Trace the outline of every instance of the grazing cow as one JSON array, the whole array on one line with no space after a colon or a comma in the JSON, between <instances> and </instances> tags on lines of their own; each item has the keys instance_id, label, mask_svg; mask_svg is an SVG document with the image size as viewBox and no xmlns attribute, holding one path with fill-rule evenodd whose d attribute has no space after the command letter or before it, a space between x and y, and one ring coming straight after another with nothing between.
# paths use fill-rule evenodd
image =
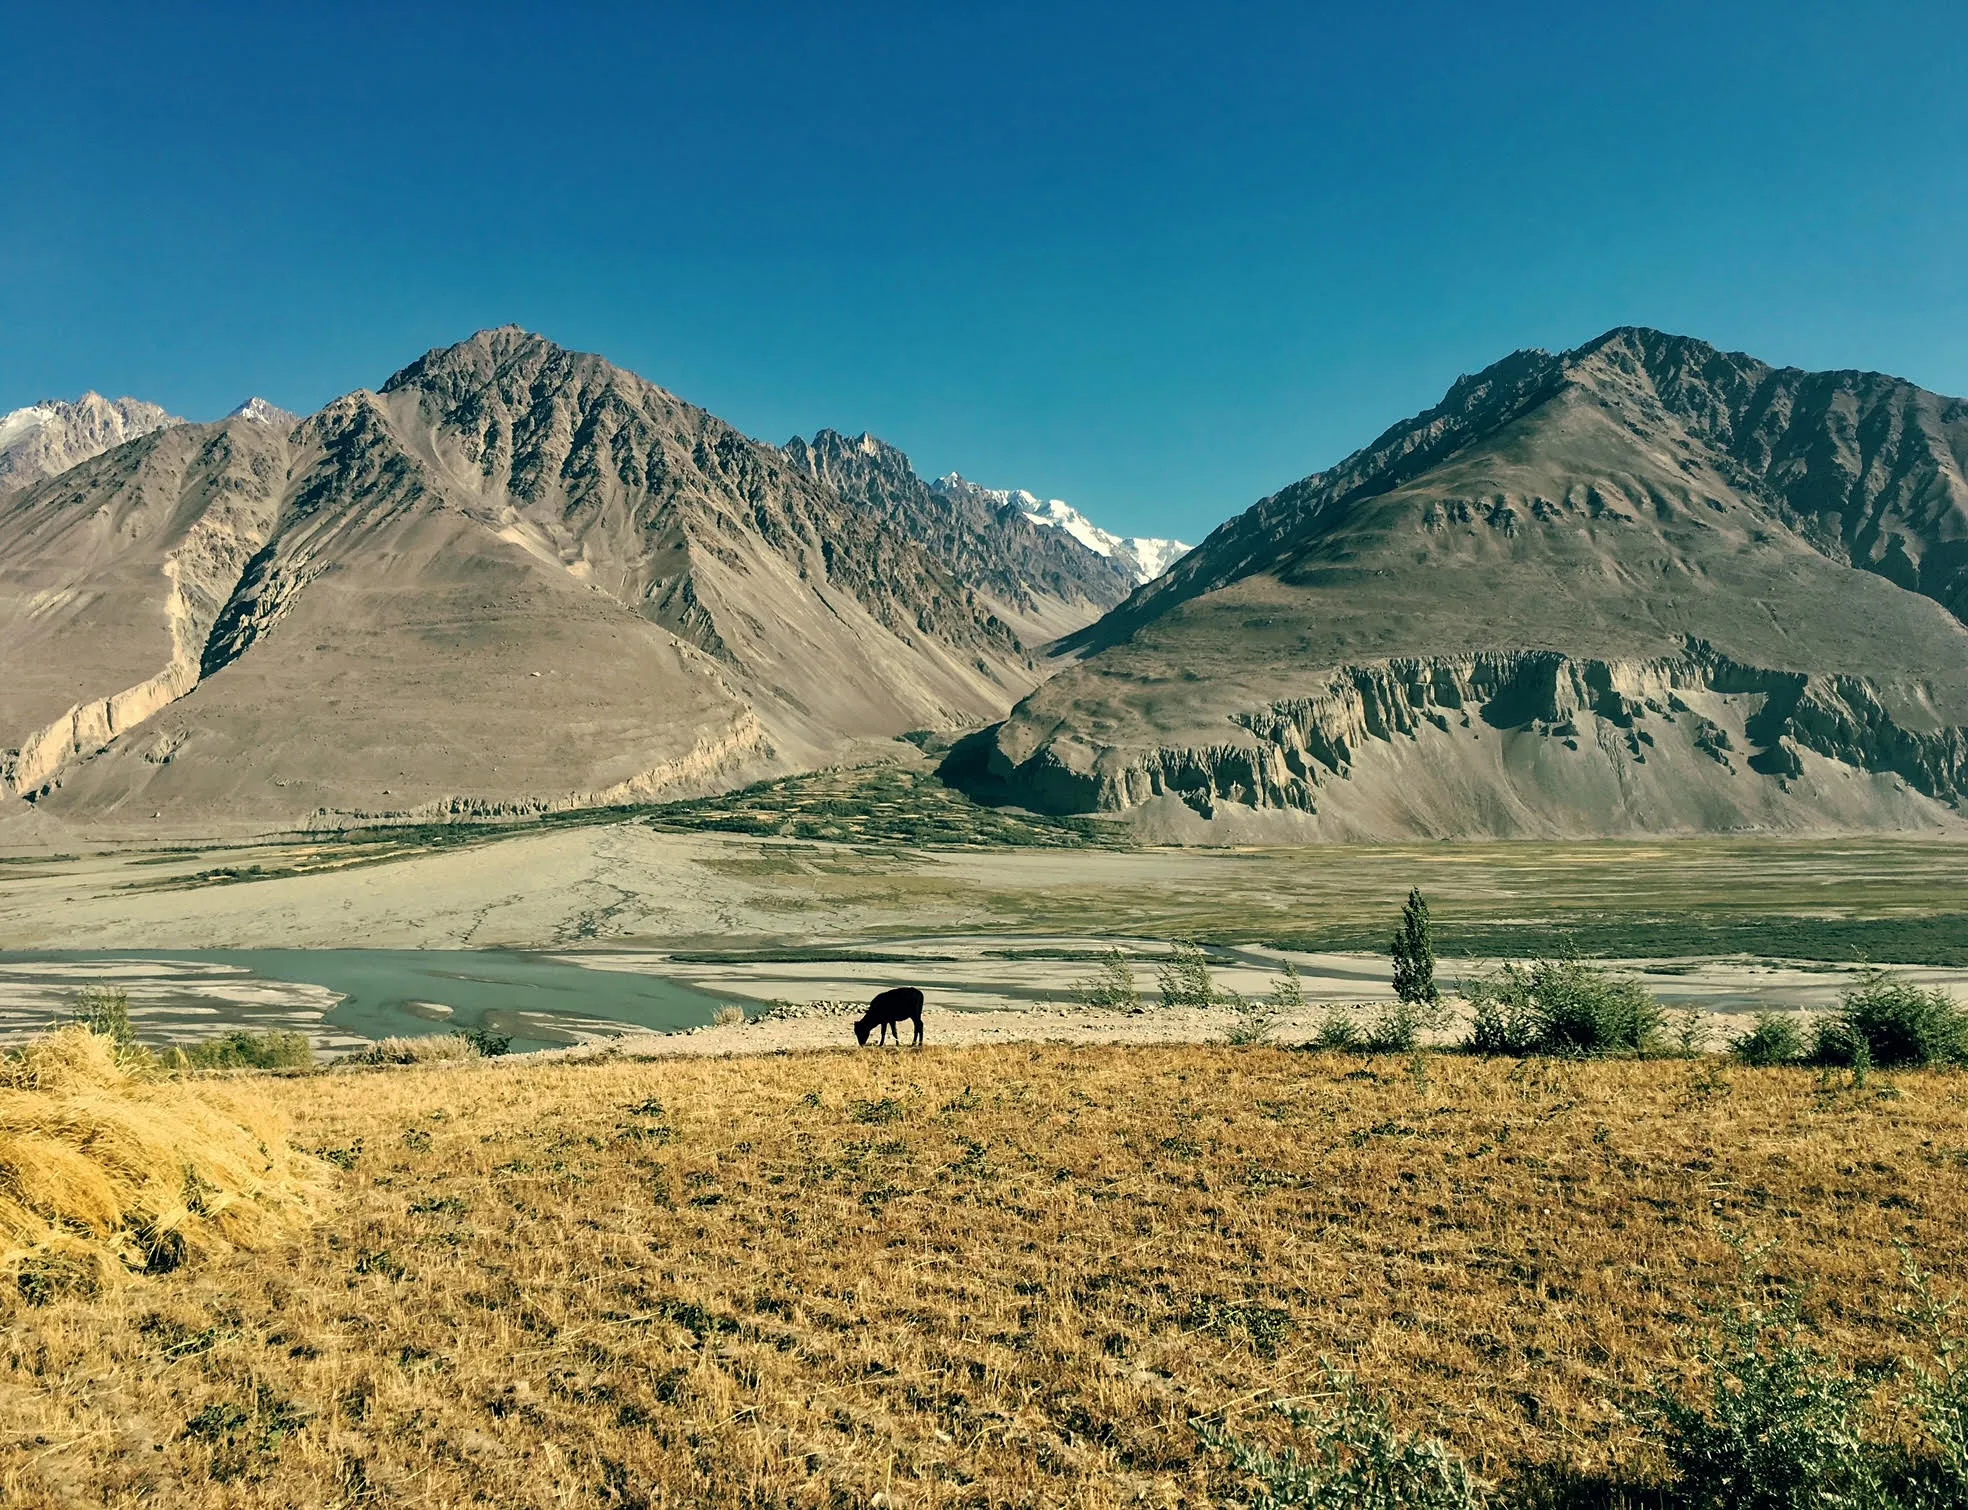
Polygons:
<instances>
[{"instance_id":1,"label":"grazing cow","mask_svg":"<svg viewBox=\"0 0 1968 1510\"><path fill-rule=\"evenodd\" d=\"M892 1027L894 1031L896 1044L900 1045L900 1026L903 1021L914 1021L914 1046L921 1046L923 1042L923 993L915 987L898 987L881 992L872 1001L867 1012L853 1026L859 1044L865 1046L872 1029L879 1026L882 1034L877 1043L885 1043Z\"/></svg>"}]
</instances>

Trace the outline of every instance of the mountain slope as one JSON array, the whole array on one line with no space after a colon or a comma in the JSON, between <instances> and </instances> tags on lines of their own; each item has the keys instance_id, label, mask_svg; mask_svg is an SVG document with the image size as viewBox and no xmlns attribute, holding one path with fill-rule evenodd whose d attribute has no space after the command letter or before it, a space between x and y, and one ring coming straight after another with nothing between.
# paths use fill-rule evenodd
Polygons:
<instances>
[{"instance_id":1,"label":"mountain slope","mask_svg":"<svg viewBox=\"0 0 1968 1510\"><path fill-rule=\"evenodd\" d=\"M1027 644L1036 645L1086 625L1126 597L1134 580L1122 565L1058 531L1045 529L981 488L953 491L918 478L904 453L868 434L855 439L824 429L807 442L795 436L783 450L794 463L835 489L847 502L881 517L929 549L971 587Z\"/></svg>"},{"instance_id":2,"label":"mountain slope","mask_svg":"<svg viewBox=\"0 0 1968 1510\"><path fill-rule=\"evenodd\" d=\"M1137 585L1154 579L1192 548L1177 540L1147 537L1120 537L1098 526L1062 500L1043 500L1027 490L988 490L954 472L935 480L932 488L949 498L974 500L1006 517L1016 514L1037 525L1065 533L1087 549L1116 563Z\"/></svg>"},{"instance_id":3,"label":"mountain slope","mask_svg":"<svg viewBox=\"0 0 1968 1510\"><path fill-rule=\"evenodd\" d=\"M0 493L23 488L58 474L121 443L182 422L158 406L130 398L110 400L90 391L74 402L50 400L0 416Z\"/></svg>"},{"instance_id":4,"label":"mountain slope","mask_svg":"<svg viewBox=\"0 0 1968 1510\"><path fill-rule=\"evenodd\" d=\"M355 392L287 431L246 416L152 435L10 499L0 511L0 747L0 782L60 815L183 822L292 822L311 813L480 811L586 802L702 786L828 757L856 739L995 717L1037 679L1019 638L929 550L888 521L856 507L784 456L630 373L511 328L427 355L374 392Z\"/></svg>"},{"instance_id":5,"label":"mountain slope","mask_svg":"<svg viewBox=\"0 0 1968 1510\"><path fill-rule=\"evenodd\" d=\"M1622 833L1761 827L1796 829L1950 824L1968 777L1968 630L1946 606L1961 604L1961 541L1968 536L1968 408L1886 377L1786 371L1653 331L1618 330L1570 354L1520 353L1455 386L1436 409L1396 426L1353 457L1258 503L1068 646L1084 659L1024 700L981 752L988 778L1022 800L1064 810L1129 809L1185 833L1203 815L1220 831L1327 836Z\"/></svg>"}]
</instances>

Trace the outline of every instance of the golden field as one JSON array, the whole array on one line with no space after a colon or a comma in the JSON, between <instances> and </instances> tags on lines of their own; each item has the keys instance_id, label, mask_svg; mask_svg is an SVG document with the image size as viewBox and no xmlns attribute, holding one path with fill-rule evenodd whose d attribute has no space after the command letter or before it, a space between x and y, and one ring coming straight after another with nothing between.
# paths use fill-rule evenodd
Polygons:
<instances>
[{"instance_id":1,"label":"golden field","mask_svg":"<svg viewBox=\"0 0 1968 1510\"><path fill-rule=\"evenodd\" d=\"M0 1501L33 1505L1104 1505L1212 1503L1230 1486L1190 1423L1208 1415L1264 1436L1263 1401L1319 1389L1322 1356L1352 1368L1404 1423L1448 1438L1494 1480L1553 1466L1644 1483L1652 1469L1627 1407L1651 1380L1687 1365L1706 1308L1734 1298L1741 1266L1721 1230L1777 1244L1764 1262L1845 1361L1887 1369L1919 1348L1900 1312L1902 1244L1947 1295L1968 1290L1968 1076L1925 1073L1850 1079L1686 1061L1596 1063L1328 1057L1266 1049L989 1047L720 1059L445 1065L252 1081L324 1164L314 1223L292 1236L32 1305L13 1285L0 1305Z\"/></svg>"}]
</instances>

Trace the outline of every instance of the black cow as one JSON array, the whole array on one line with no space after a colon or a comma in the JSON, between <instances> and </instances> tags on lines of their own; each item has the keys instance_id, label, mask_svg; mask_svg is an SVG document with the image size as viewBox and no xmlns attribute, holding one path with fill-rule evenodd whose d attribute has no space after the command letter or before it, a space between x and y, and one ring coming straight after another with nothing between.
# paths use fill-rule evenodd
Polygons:
<instances>
[{"instance_id":1,"label":"black cow","mask_svg":"<svg viewBox=\"0 0 1968 1510\"><path fill-rule=\"evenodd\" d=\"M923 1044L922 1011L925 997L919 989L911 987L898 987L881 992L872 1001L867 1012L853 1026L859 1044L865 1046L873 1029L879 1025L882 1034L877 1043L885 1043L892 1027L899 1047L901 1022L908 1021L914 1022L914 1046Z\"/></svg>"}]
</instances>

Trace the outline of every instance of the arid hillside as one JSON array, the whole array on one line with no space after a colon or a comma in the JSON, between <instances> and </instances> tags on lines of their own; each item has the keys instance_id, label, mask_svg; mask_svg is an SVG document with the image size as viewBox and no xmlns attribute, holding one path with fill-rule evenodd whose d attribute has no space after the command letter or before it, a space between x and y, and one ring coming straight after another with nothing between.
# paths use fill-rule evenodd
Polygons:
<instances>
[{"instance_id":1,"label":"arid hillside","mask_svg":"<svg viewBox=\"0 0 1968 1510\"><path fill-rule=\"evenodd\" d=\"M1213 838L1536 836L1751 830L1955 829L1968 777L1968 631L1960 618L1968 560L1968 405L1880 375L1781 370L1683 338L1624 328L1567 354L1520 353L1456 385L1437 408L1395 427L1356 455L1257 504L1100 622L1065 642L1074 662L950 768L971 784L1054 812L1129 811L1147 831Z\"/></svg>"},{"instance_id":2,"label":"arid hillside","mask_svg":"<svg viewBox=\"0 0 1968 1510\"><path fill-rule=\"evenodd\" d=\"M121 831L291 824L317 817L535 810L721 787L762 772L824 763L860 739L988 722L1037 682L1032 646L1091 619L1121 595L1103 558L1019 520L1025 543L964 540L958 508L919 483L906 511L843 495L812 460L751 441L721 421L609 363L510 328L482 333L293 424L242 414L215 425L178 425L106 452L0 504L0 803Z\"/></svg>"}]
</instances>

